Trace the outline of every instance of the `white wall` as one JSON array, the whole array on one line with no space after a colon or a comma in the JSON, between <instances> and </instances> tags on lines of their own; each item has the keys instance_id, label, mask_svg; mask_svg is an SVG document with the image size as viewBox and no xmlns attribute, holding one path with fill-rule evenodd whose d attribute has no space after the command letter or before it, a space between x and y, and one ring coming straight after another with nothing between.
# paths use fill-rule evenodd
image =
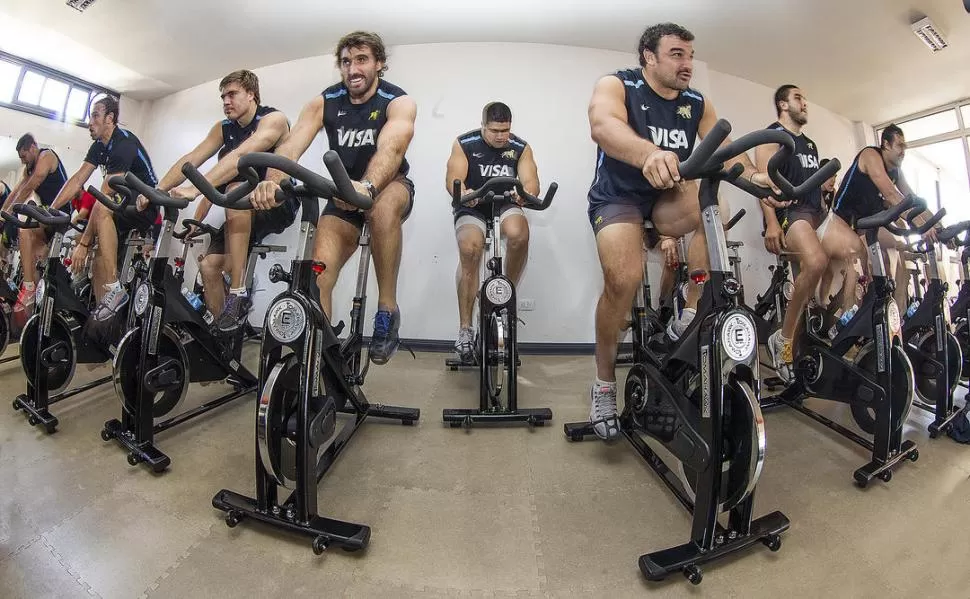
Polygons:
<instances>
[{"instance_id":1,"label":"white wall","mask_svg":"<svg viewBox=\"0 0 970 599\"><path fill-rule=\"evenodd\" d=\"M483 105L496 99L508 103L513 111L513 131L533 145L543 188L555 180L561 188L550 210L529 214L532 233L529 265L517 294L536 300L536 311L519 314L528 324L519 330L522 342L572 343L593 341L593 312L602 283L593 237L586 215L586 196L593 173L595 147L589 137L586 109L593 85L602 74L637 64L634 54L573 47L506 43L498 44L430 44L391 48L387 79L408 91L419 105L415 136L407 155L417 194L414 211L405 226L399 293L403 316L402 335L409 338L450 339L456 334L457 312L454 284L457 252L444 176L451 143L457 134L478 126ZM192 148L222 115L215 81L152 102L144 122L144 140L157 170L163 174L177 158ZM693 86L709 95L721 116L730 120L736 132L763 127L775 119L771 104L773 89L712 71L697 60ZM328 54L258 69L263 102L283 110L294 123L302 105L339 77ZM751 295L767 285L766 265L755 202L733 190L724 192L735 207L746 206L751 214L734 236L745 241L746 287ZM856 144L853 124L814 106L808 132L818 143L823 155L838 155L845 163L852 158ZM347 318L355 281L356 261L349 262L334 294L338 318ZM321 171L320 159L327 143L321 134L300 162ZM272 289L256 299L253 320L258 322L273 294ZM375 308L377 292L372 270L369 291L368 319ZM294 247L295 228L274 239ZM263 287L269 286L265 274L273 260L257 269Z\"/></svg>"}]
</instances>

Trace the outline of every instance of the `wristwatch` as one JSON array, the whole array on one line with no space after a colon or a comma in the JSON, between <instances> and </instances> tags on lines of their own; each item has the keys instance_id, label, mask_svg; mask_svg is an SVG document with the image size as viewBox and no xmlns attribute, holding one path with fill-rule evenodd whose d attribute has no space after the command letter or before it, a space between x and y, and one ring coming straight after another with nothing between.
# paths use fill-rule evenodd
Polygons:
<instances>
[{"instance_id":1,"label":"wristwatch","mask_svg":"<svg viewBox=\"0 0 970 599\"><path fill-rule=\"evenodd\" d=\"M367 190L372 200L376 199L377 190L373 183L368 180L364 179L359 182L367 189Z\"/></svg>"}]
</instances>

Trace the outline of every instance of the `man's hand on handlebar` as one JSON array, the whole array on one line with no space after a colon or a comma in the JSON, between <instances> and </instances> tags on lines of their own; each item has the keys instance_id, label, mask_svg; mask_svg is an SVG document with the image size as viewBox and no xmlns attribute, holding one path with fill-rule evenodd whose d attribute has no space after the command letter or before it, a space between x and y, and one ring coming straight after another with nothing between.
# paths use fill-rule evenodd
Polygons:
<instances>
[{"instance_id":1,"label":"man's hand on handlebar","mask_svg":"<svg viewBox=\"0 0 970 599\"><path fill-rule=\"evenodd\" d=\"M83 269L88 253L88 247L82 244L80 238L75 246L71 256L72 262L70 268L73 274L77 274Z\"/></svg>"},{"instance_id":2,"label":"man's hand on handlebar","mask_svg":"<svg viewBox=\"0 0 970 599\"><path fill-rule=\"evenodd\" d=\"M183 186L171 190L168 192L171 197L181 199L185 199L191 202L195 200L201 193L193 186Z\"/></svg>"},{"instance_id":3,"label":"man's hand on handlebar","mask_svg":"<svg viewBox=\"0 0 970 599\"><path fill-rule=\"evenodd\" d=\"M781 191L773 182L768 174L764 172L755 172L750 177L750 182L760 187L770 189L775 194L781 195ZM762 204L774 209L784 208L790 205L791 201L782 201L770 196L760 198Z\"/></svg>"},{"instance_id":4,"label":"man's hand on handlebar","mask_svg":"<svg viewBox=\"0 0 970 599\"><path fill-rule=\"evenodd\" d=\"M266 180L259 182L251 195L250 202L254 210L269 210L276 207L276 192L281 189L278 183L272 180Z\"/></svg>"},{"instance_id":5,"label":"man's hand on handlebar","mask_svg":"<svg viewBox=\"0 0 970 599\"><path fill-rule=\"evenodd\" d=\"M937 231L936 227L931 227L927 232L922 235L922 239L927 243L937 243Z\"/></svg>"},{"instance_id":6,"label":"man's hand on handlebar","mask_svg":"<svg viewBox=\"0 0 970 599\"><path fill-rule=\"evenodd\" d=\"M462 203L465 207L472 208L478 205L480 199L476 198L470 201L466 202L466 198L470 197L475 194L475 190L466 190L462 197Z\"/></svg>"},{"instance_id":7,"label":"man's hand on handlebar","mask_svg":"<svg viewBox=\"0 0 970 599\"><path fill-rule=\"evenodd\" d=\"M766 250L778 256L784 248L784 234L781 227L777 224L771 223L767 225L764 237L764 243Z\"/></svg>"},{"instance_id":8,"label":"man's hand on handlebar","mask_svg":"<svg viewBox=\"0 0 970 599\"><path fill-rule=\"evenodd\" d=\"M671 189L681 181L679 170L680 158L673 152L661 150L657 150L648 156L641 170L643 175L654 189Z\"/></svg>"},{"instance_id":9,"label":"man's hand on handlebar","mask_svg":"<svg viewBox=\"0 0 970 599\"><path fill-rule=\"evenodd\" d=\"M679 263L679 259L676 242L674 238L661 236L660 240L659 247L664 257L665 263L669 268L676 268Z\"/></svg>"}]
</instances>

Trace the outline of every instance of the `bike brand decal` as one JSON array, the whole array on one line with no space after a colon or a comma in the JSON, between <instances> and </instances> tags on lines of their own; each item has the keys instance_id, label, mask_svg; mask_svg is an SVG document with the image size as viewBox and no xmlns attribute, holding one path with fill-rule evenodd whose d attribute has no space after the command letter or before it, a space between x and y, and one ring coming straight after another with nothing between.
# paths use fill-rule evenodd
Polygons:
<instances>
[{"instance_id":1,"label":"bike brand decal","mask_svg":"<svg viewBox=\"0 0 970 599\"><path fill-rule=\"evenodd\" d=\"M702 418L711 418L711 403L710 380L710 366L709 361L710 347L707 345L703 345L700 350L701 387L702 391Z\"/></svg>"},{"instance_id":2,"label":"bike brand decal","mask_svg":"<svg viewBox=\"0 0 970 599\"><path fill-rule=\"evenodd\" d=\"M875 326L875 340L874 338L877 354L877 372L881 373L886 371L886 360L885 349L888 344L885 338L885 329L884 324L880 323Z\"/></svg>"},{"instance_id":3,"label":"bike brand decal","mask_svg":"<svg viewBox=\"0 0 970 599\"><path fill-rule=\"evenodd\" d=\"M728 357L737 362L742 362L748 359L754 351L756 344L756 337L754 325L749 318L740 313L733 313L726 318L721 329L721 344Z\"/></svg>"},{"instance_id":4,"label":"bike brand decal","mask_svg":"<svg viewBox=\"0 0 970 599\"><path fill-rule=\"evenodd\" d=\"M153 356L156 355L159 337L159 331L162 321L162 308L159 306L154 306L151 313L150 320L149 347L148 354Z\"/></svg>"}]
</instances>

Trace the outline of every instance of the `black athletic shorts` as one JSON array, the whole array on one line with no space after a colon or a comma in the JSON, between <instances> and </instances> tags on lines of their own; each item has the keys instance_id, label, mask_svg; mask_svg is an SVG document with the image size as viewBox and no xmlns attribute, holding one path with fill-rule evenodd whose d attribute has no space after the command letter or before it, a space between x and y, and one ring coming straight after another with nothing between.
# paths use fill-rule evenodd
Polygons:
<instances>
[{"instance_id":1,"label":"black athletic shorts","mask_svg":"<svg viewBox=\"0 0 970 599\"><path fill-rule=\"evenodd\" d=\"M277 234L281 233L291 226L295 220L299 204L297 199L290 197L282 204L270 210L251 211L252 217L252 227L249 242L249 249L262 242L265 237L271 234ZM225 240L225 229L223 228L220 234L212 236L206 254L220 255L226 253Z\"/></svg>"},{"instance_id":2,"label":"black athletic shorts","mask_svg":"<svg viewBox=\"0 0 970 599\"><path fill-rule=\"evenodd\" d=\"M337 207L334 202L328 201L322 213L324 215L328 215L335 216L351 224L362 231L365 220L365 213L358 210L343 210ZM403 184L407 190L408 194L408 205L402 218L402 223L408 218L413 208L415 191L413 182L407 177L403 175L399 175L393 180Z\"/></svg>"},{"instance_id":3,"label":"black athletic shorts","mask_svg":"<svg viewBox=\"0 0 970 599\"><path fill-rule=\"evenodd\" d=\"M135 231L144 234L151 234L153 238L157 240L161 229L161 225L156 223L159 212L158 206L150 205L145 211L138 213L138 216L129 216L121 217L117 215L113 215L118 238L117 259L120 268L125 255L127 239L130 232Z\"/></svg>"},{"instance_id":4,"label":"black athletic shorts","mask_svg":"<svg viewBox=\"0 0 970 599\"><path fill-rule=\"evenodd\" d=\"M606 226L615 222L625 222L641 224L651 219L653 209L656 203L656 198L647 198L637 204L631 204L607 202L590 203L588 209L588 216L595 235Z\"/></svg>"},{"instance_id":5,"label":"black athletic shorts","mask_svg":"<svg viewBox=\"0 0 970 599\"><path fill-rule=\"evenodd\" d=\"M808 223L814 231L821 225L827 215L826 211L820 209L804 208L794 208L786 210L780 222L783 231L786 235L792 224L802 219Z\"/></svg>"}]
</instances>

